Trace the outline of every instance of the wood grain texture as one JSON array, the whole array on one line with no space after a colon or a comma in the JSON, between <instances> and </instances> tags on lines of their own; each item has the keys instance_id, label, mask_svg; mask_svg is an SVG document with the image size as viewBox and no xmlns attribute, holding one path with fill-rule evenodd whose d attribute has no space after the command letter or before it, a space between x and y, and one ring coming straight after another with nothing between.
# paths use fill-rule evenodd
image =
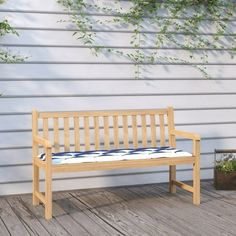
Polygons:
<instances>
[{"instance_id":1,"label":"wood grain texture","mask_svg":"<svg viewBox=\"0 0 236 236\"><path fill-rule=\"evenodd\" d=\"M156 128L155 115L150 115L150 119L151 135L151 146L153 147L157 147L157 141L156 132Z\"/></svg>"},{"instance_id":2,"label":"wood grain texture","mask_svg":"<svg viewBox=\"0 0 236 236\"><path fill-rule=\"evenodd\" d=\"M123 127L123 140L124 146L125 148L129 148L129 140L128 125L128 119L127 115L123 115L123 125L122 123Z\"/></svg>"},{"instance_id":3,"label":"wood grain texture","mask_svg":"<svg viewBox=\"0 0 236 236\"><path fill-rule=\"evenodd\" d=\"M218 191L214 189L212 181L205 181L201 183L202 199L202 204L197 207L191 204L191 195L185 191L179 190L179 195L170 195L168 192L168 184L156 184L110 188L77 190L69 192L55 192L53 205L54 211L52 220L46 222L42 216L44 209L42 205L34 208L31 203L31 196L28 194L24 195L8 196L0 199L1 214L0 223L0 233L5 236L12 235L16 236L20 234L35 236L42 235L48 236L50 235L57 236L76 235L107 236L112 235L116 236L121 235L161 235L186 236L190 235L194 236L205 235L213 236L220 235L234 235L236 231L235 219L236 217L236 193L232 191ZM183 184L189 184L187 181Z\"/></svg>"},{"instance_id":4,"label":"wood grain texture","mask_svg":"<svg viewBox=\"0 0 236 236\"><path fill-rule=\"evenodd\" d=\"M132 115L132 126L133 134L132 132L133 144L134 148L137 148L138 146L138 136L137 121L137 117L136 115Z\"/></svg>"},{"instance_id":5,"label":"wood grain texture","mask_svg":"<svg viewBox=\"0 0 236 236\"><path fill-rule=\"evenodd\" d=\"M118 116L116 115L114 116L113 117L113 122L114 138L114 146L115 148L119 148L119 142L120 144L119 137L119 131L118 120Z\"/></svg>"},{"instance_id":6,"label":"wood grain texture","mask_svg":"<svg viewBox=\"0 0 236 236\"><path fill-rule=\"evenodd\" d=\"M146 115L141 115L141 125L142 129L141 127L142 137L142 145L143 147L147 147L147 128L146 119Z\"/></svg>"},{"instance_id":7,"label":"wood grain texture","mask_svg":"<svg viewBox=\"0 0 236 236\"><path fill-rule=\"evenodd\" d=\"M60 152L60 148L59 135L59 122L58 118L53 118L53 126L54 142L54 148L55 152Z\"/></svg>"},{"instance_id":8,"label":"wood grain texture","mask_svg":"<svg viewBox=\"0 0 236 236\"><path fill-rule=\"evenodd\" d=\"M74 139L75 151L79 151L80 149L80 137L79 122L79 118L77 117L72 118L74 119Z\"/></svg>"},{"instance_id":9,"label":"wood grain texture","mask_svg":"<svg viewBox=\"0 0 236 236\"><path fill-rule=\"evenodd\" d=\"M100 132L99 127L99 118L98 116L94 116L94 128L95 144L95 149L98 150L100 146L100 135L99 130Z\"/></svg>"},{"instance_id":10,"label":"wood grain texture","mask_svg":"<svg viewBox=\"0 0 236 236\"><path fill-rule=\"evenodd\" d=\"M90 150L90 138L89 123L89 116L84 116L84 135L85 149L86 151Z\"/></svg>"},{"instance_id":11,"label":"wood grain texture","mask_svg":"<svg viewBox=\"0 0 236 236\"><path fill-rule=\"evenodd\" d=\"M70 150L70 137L69 122L69 118L67 117L65 118L64 119L64 148L65 152L69 152Z\"/></svg>"},{"instance_id":12,"label":"wood grain texture","mask_svg":"<svg viewBox=\"0 0 236 236\"><path fill-rule=\"evenodd\" d=\"M109 121L108 116L104 116L103 118L104 124L104 146L107 151L110 147L110 141L109 126Z\"/></svg>"}]
</instances>

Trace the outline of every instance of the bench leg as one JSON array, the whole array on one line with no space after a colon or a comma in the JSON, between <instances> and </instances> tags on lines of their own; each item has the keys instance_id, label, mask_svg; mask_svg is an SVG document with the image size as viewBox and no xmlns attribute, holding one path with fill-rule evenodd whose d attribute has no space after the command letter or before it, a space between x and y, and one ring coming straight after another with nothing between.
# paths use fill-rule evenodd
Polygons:
<instances>
[{"instance_id":1,"label":"bench leg","mask_svg":"<svg viewBox=\"0 0 236 236\"><path fill-rule=\"evenodd\" d=\"M45 186L46 184L45 189L45 218L48 220L52 218L52 175L51 168L47 169L46 167L45 182Z\"/></svg>"},{"instance_id":2,"label":"bench leg","mask_svg":"<svg viewBox=\"0 0 236 236\"><path fill-rule=\"evenodd\" d=\"M176 180L176 167L175 165L171 165L170 167L169 165L169 192L172 193L176 193L176 186L173 182L173 180Z\"/></svg>"},{"instance_id":3,"label":"bench leg","mask_svg":"<svg viewBox=\"0 0 236 236\"><path fill-rule=\"evenodd\" d=\"M199 160L197 160L193 165L193 204L198 205L200 204L200 167Z\"/></svg>"},{"instance_id":4,"label":"bench leg","mask_svg":"<svg viewBox=\"0 0 236 236\"><path fill-rule=\"evenodd\" d=\"M39 205L39 200L36 196L36 192L39 192L39 167L34 164L33 165L33 205L35 206Z\"/></svg>"}]
</instances>

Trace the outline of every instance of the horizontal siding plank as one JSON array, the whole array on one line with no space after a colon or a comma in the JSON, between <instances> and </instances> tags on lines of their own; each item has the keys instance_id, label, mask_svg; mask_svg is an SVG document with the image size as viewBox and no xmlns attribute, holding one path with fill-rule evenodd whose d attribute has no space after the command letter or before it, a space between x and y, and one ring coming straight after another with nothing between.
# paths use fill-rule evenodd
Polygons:
<instances>
[{"instance_id":1,"label":"horizontal siding plank","mask_svg":"<svg viewBox=\"0 0 236 236\"><path fill-rule=\"evenodd\" d=\"M58 30L49 28L47 29L36 28L34 29L31 28L27 29L17 29L21 37L15 37L11 35L7 35L1 40L3 43L24 44L44 44L65 45L69 44L72 45L84 45L82 41L77 39L72 36L74 30L68 31L70 30ZM100 45L125 47L130 45L130 39L133 34L131 33L118 31L116 32L96 32L97 38L96 36L95 44ZM141 46L156 46L151 42L155 42L155 34L151 33L152 34L147 34L148 38L143 41ZM234 36L224 36L221 40L225 48L230 47L234 41ZM214 41L213 36L209 35L205 35L204 38L210 41ZM182 40L181 35L175 38L180 44ZM169 47L173 47L176 44L168 43Z\"/></svg>"},{"instance_id":2,"label":"horizontal siding plank","mask_svg":"<svg viewBox=\"0 0 236 236\"><path fill-rule=\"evenodd\" d=\"M11 9L20 10L39 11L45 12L50 11L53 13L54 12L59 12L57 11L63 12L63 7L61 7L61 5L56 2L58 1L51 0L47 0L47 4L43 4L39 1L33 1L29 3L28 0L18 0L16 5L16 3L15 0L9 0L1 6L1 9ZM95 0L95 3L102 7L104 5L109 6L110 4L110 0ZM121 1L122 3L122 7L127 7L131 4L127 1Z\"/></svg>"},{"instance_id":3,"label":"horizontal siding plank","mask_svg":"<svg viewBox=\"0 0 236 236\"><path fill-rule=\"evenodd\" d=\"M65 48L43 47L17 47L17 49L25 56L29 57L25 62L42 62L59 63L57 62L66 63L74 62L79 63L108 63L110 62L115 63L130 63L131 61L126 57L121 57L120 55L113 53L108 54L106 53L99 53L98 56L93 56L89 48ZM158 49L158 55L162 58L168 55L168 57L177 58L184 61L188 61L190 63L202 63L202 58L204 51L196 51L195 59L190 59L190 54L188 51L171 49ZM217 51L213 52L209 50L207 51L208 59L208 63L214 63L225 64L230 63L228 64L236 63L236 57L232 58L230 54L226 52L221 51ZM135 49L117 49L122 51L125 54L129 54L134 53ZM170 61L166 63L173 64L178 62ZM151 50L145 49L144 52L151 52ZM14 51L15 47L7 47ZM47 53L44 52L47 51Z\"/></svg>"},{"instance_id":4,"label":"horizontal siding plank","mask_svg":"<svg viewBox=\"0 0 236 236\"><path fill-rule=\"evenodd\" d=\"M5 12L1 14L11 20L11 25L17 28L26 27L46 28L61 29L76 29L76 25L70 22L70 14L67 15L63 14L49 14L51 13L45 14L25 13L9 12ZM108 29L106 21L112 21L114 18L114 16L108 14L108 16L104 15L98 16L96 15L91 17L91 22L93 25L93 29L98 30L104 30ZM217 31L216 27L211 22L206 20L202 22L202 23L198 29L198 32L203 33L216 33ZM149 30L147 31L158 31L160 28L149 19L146 19L141 26L143 31ZM121 30L120 25L120 24L109 22L109 30ZM235 21L230 21L227 25L228 32L231 33L235 26ZM128 25L121 29L124 31L131 31L135 29L132 25ZM183 24L183 20L176 20L176 23ZM174 28L170 27L169 30L174 32ZM103 25L102 25L98 22L103 22ZM115 16L118 18L120 17ZM97 14L97 12L94 13Z\"/></svg>"},{"instance_id":5,"label":"horizontal siding plank","mask_svg":"<svg viewBox=\"0 0 236 236\"><path fill-rule=\"evenodd\" d=\"M52 98L45 97L23 98L19 99L19 97L13 98L6 98L2 97L1 100L5 102L0 103L1 112L15 112L20 111L31 112L33 108L40 110L51 111L55 110L59 111L68 110L86 110L127 109L133 109L137 108L144 109L154 109L157 107L161 108L166 107L171 105L177 109L184 107L189 109L193 108L224 107L234 107L235 103L236 95L192 95L186 100L186 95L182 95L156 96L149 94L141 96L138 93L136 96L132 95L125 95L127 94L119 95L111 94L111 96L99 95L88 95L84 96L76 95L78 97L73 97L74 95L67 97L50 97ZM219 98L221 101L219 104ZM18 105L16 108L16 103Z\"/></svg>"},{"instance_id":6,"label":"horizontal siding plank","mask_svg":"<svg viewBox=\"0 0 236 236\"><path fill-rule=\"evenodd\" d=\"M185 94L187 90L190 94L203 93L209 94L214 93L236 93L236 80L232 81L216 81L212 80L184 81L146 81L142 80L124 81L118 81L101 81L94 86L94 81L70 81L70 84L66 81L28 81L24 82L10 81L5 82L0 81L0 88L2 88L4 92L3 96L18 95L49 95L72 94L84 95L91 94L99 94L104 95L113 93L116 94L162 94Z\"/></svg>"},{"instance_id":7,"label":"horizontal siding plank","mask_svg":"<svg viewBox=\"0 0 236 236\"><path fill-rule=\"evenodd\" d=\"M82 79L91 78L103 79L110 78L108 79L117 78L134 78L134 73L135 69L133 65L98 65L94 64L82 65L76 64L72 65L66 64L55 65L49 64L50 65L44 64L14 64L16 65L8 64L1 64L1 78L55 78L55 75L58 79L63 78L84 78ZM150 79L155 78L173 78L177 79L190 78L202 78L203 76L197 69L188 65L185 66L181 65L148 65L142 68L141 66L140 71L141 77ZM235 66L220 65L220 66L214 65L216 66L206 66L209 74L212 78L235 78ZM41 73L34 73L39 71Z\"/></svg>"}]
</instances>

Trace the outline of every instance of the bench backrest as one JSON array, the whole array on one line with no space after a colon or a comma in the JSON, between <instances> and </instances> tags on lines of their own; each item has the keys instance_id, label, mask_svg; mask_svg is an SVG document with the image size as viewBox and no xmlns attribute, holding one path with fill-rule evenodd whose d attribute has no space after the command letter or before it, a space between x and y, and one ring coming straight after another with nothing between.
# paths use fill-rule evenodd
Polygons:
<instances>
[{"instance_id":1,"label":"bench backrest","mask_svg":"<svg viewBox=\"0 0 236 236\"><path fill-rule=\"evenodd\" d=\"M171 142L169 134L170 130L174 129L174 121L173 108L169 106L167 109L139 110L126 110L104 111L90 111L68 112L41 112L33 111L33 135L38 135L51 141L53 145L53 152L70 151L91 150L106 149L123 148L152 147L170 145L171 147Z\"/></svg>"}]
</instances>

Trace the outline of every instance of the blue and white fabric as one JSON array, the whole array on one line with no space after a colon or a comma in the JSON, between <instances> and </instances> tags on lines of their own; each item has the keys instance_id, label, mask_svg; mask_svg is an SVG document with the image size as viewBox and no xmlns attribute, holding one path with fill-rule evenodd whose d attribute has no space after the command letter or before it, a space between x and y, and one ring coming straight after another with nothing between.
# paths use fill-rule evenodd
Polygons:
<instances>
[{"instance_id":1,"label":"blue and white fabric","mask_svg":"<svg viewBox=\"0 0 236 236\"><path fill-rule=\"evenodd\" d=\"M116 161L128 160L149 159L161 158L174 157L191 157L193 154L167 146L165 147L156 148L154 147L148 148L126 149L101 150L73 152L66 152L52 153L52 160L53 164L58 164L81 163L97 162ZM40 160L45 160L45 153L39 155Z\"/></svg>"}]
</instances>

